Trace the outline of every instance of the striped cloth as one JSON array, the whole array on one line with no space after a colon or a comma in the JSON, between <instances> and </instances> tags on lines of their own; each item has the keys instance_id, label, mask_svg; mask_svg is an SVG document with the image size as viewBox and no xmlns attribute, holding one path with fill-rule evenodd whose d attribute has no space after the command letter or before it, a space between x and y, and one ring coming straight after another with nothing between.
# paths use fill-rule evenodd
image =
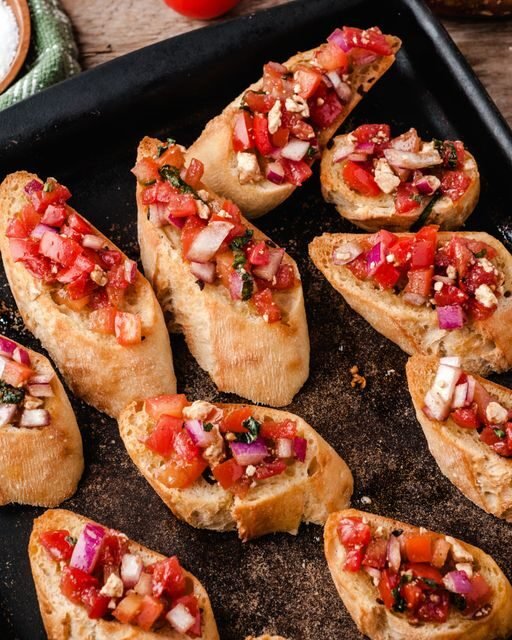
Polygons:
<instances>
[{"instance_id":1,"label":"striped cloth","mask_svg":"<svg viewBox=\"0 0 512 640\"><path fill-rule=\"evenodd\" d=\"M77 60L78 52L73 36L71 24L69 19L62 9L58 0L28 0L31 15L32 33L30 49L26 62L21 72L18 80L0 95L0 109L6 108L23 99L34 94L51 85L79 72L80 68Z\"/></svg>"}]
</instances>

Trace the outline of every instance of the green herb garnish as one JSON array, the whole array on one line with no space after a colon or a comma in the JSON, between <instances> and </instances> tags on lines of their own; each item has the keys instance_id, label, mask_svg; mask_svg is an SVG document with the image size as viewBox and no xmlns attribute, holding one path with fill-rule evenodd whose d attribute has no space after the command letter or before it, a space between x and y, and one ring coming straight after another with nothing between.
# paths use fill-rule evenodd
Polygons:
<instances>
[{"instance_id":1,"label":"green herb garnish","mask_svg":"<svg viewBox=\"0 0 512 640\"><path fill-rule=\"evenodd\" d=\"M400 584L402 584L402 585L411 583L414 579L413 575L412 575L409 573L404 573L401 577Z\"/></svg>"},{"instance_id":2,"label":"green herb garnish","mask_svg":"<svg viewBox=\"0 0 512 640\"><path fill-rule=\"evenodd\" d=\"M254 283L253 279L250 274L244 271L241 275L242 277L242 288L241 297L243 301L247 301L251 299L253 292L254 287Z\"/></svg>"},{"instance_id":3,"label":"green herb garnish","mask_svg":"<svg viewBox=\"0 0 512 640\"><path fill-rule=\"evenodd\" d=\"M404 598L402 597L398 588L396 588L392 590L392 594L395 600L395 602L393 606L393 609L398 612L404 612L406 609L406 602Z\"/></svg>"},{"instance_id":4,"label":"green herb garnish","mask_svg":"<svg viewBox=\"0 0 512 640\"><path fill-rule=\"evenodd\" d=\"M52 192L55 188L55 182L53 179L49 179L44 183L43 190L45 192Z\"/></svg>"},{"instance_id":5,"label":"green herb garnish","mask_svg":"<svg viewBox=\"0 0 512 640\"><path fill-rule=\"evenodd\" d=\"M503 430L499 429L494 429L494 432L496 436L500 438L500 439L505 438L506 434Z\"/></svg>"},{"instance_id":6,"label":"green herb garnish","mask_svg":"<svg viewBox=\"0 0 512 640\"><path fill-rule=\"evenodd\" d=\"M253 231L247 228L243 236L239 236L234 238L231 242L229 246L231 250L235 251L243 249L251 240L253 236Z\"/></svg>"},{"instance_id":7,"label":"green herb garnish","mask_svg":"<svg viewBox=\"0 0 512 640\"><path fill-rule=\"evenodd\" d=\"M204 423L203 426L203 428L205 432L211 432L214 426L212 423Z\"/></svg>"},{"instance_id":8,"label":"green herb garnish","mask_svg":"<svg viewBox=\"0 0 512 640\"><path fill-rule=\"evenodd\" d=\"M458 164L458 157L456 148L454 143L450 141L446 141L444 144L444 149L449 151L449 156L444 158L444 162L446 166L450 169L455 169Z\"/></svg>"},{"instance_id":9,"label":"green herb garnish","mask_svg":"<svg viewBox=\"0 0 512 640\"><path fill-rule=\"evenodd\" d=\"M5 382L0 380L0 403L5 404L14 404L18 405L22 402L25 396L25 392L24 389L19 389L12 386Z\"/></svg>"},{"instance_id":10,"label":"green herb garnish","mask_svg":"<svg viewBox=\"0 0 512 640\"><path fill-rule=\"evenodd\" d=\"M423 582L428 586L433 589L438 589L440 585L434 580L427 578L423 578L422 576L421 581Z\"/></svg>"},{"instance_id":11,"label":"green herb garnish","mask_svg":"<svg viewBox=\"0 0 512 640\"><path fill-rule=\"evenodd\" d=\"M484 248L482 249L476 253L474 253L474 256L478 259L485 257L487 253L487 250Z\"/></svg>"},{"instance_id":12,"label":"green herb garnish","mask_svg":"<svg viewBox=\"0 0 512 640\"><path fill-rule=\"evenodd\" d=\"M452 593L451 592L450 597L454 606L461 611L465 610L467 605L465 597L459 594Z\"/></svg>"},{"instance_id":13,"label":"green herb garnish","mask_svg":"<svg viewBox=\"0 0 512 640\"><path fill-rule=\"evenodd\" d=\"M261 424L252 416L246 420L242 423L245 428L248 429L248 433L238 434L238 440L245 443L249 444L253 442L258 438L261 426Z\"/></svg>"},{"instance_id":14,"label":"green herb garnish","mask_svg":"<svg viewBox=\"0 0 512 640\"><path fill-rule=\"evenodd\" d=\"M170 165L163 165L159 170L160 175L163 179L168 181L171 185L177 189L182 193L188 193L194 195L197 199L199 197L196 191L191 187L181 178L179 169Z\"/></svg>"},{"instance_id":15,"label":"green herb garnish","mask_svg":"<svg viewBox=\"0 0 512 640\"><path fill-rule=\"evenodd\" d=\"M244 266L246 262L246 257L244 252L242 251L235 251L234 255L233 266L234 269L239 269L239 268Z\"/></svg>"},{"instance_id":16,"label":"green herb garnish","mask_svg":"<svg viewBox=\"0 0 512 640\"><path fill-rule=\"evenodd\" d=\"M436 192L430 201L423 210L417 221L415 223L411 228L411 231L420 229L425 224L428 217L432 211L433 208L436 203L442 196L439 192Z\"/></svg>"},{"instance_id":17,"label":"green herb garnish","mask_svg":"<svg viewBox=\"0 0 512 640\"><path fill-rule=\"evenodd\" d=\"M69 535L70 536L66 536L65 540L70 544L74 546L77 544L77 538L74 537Z\"/></svg>"},{"instance_id":18,"label":"green herb garnish","mask_svg":"<svg viewBox=\"0 0 512 640\"><path fill-rule=\"evenodd\" d=\"M442 156L444 152L444 142L441 140L437 139L433 139L432 143L433 142L435 150Z\"/></svg>"}]
</instances>

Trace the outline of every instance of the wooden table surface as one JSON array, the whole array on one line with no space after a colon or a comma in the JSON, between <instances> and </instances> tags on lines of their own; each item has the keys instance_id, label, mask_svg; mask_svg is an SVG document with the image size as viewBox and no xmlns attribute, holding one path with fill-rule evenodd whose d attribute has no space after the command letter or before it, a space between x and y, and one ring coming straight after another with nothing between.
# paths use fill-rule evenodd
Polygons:
<instances>
[{"instance_id":1,"label":"wooden table surface","mask_svg":"<svg viewBox=\"0 0 512 640\"><path fill-rule=\"evenodd\" d=\"M169 9L161 0L67 0L61 2L73 21L81 52L81 61L84 68L91 67L144 46L187 31L204 26L205 22L188 19ZM512 20L500 20L486 19L482 21L445 20L444 24L455 41L469 61L507 120L512 125ZM283 4L289 0L243 0L228 16L248 14L263 8Z\"/></svg>"}]
</instances>

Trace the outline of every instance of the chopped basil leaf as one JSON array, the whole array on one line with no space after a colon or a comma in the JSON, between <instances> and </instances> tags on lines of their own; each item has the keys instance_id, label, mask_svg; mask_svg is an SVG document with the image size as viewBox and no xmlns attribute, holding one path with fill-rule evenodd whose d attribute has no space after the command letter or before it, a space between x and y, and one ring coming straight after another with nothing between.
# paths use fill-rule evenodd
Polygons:
<instances>
[{"instance_id":1,"label":"chopped basil leaf","mask_svg":"<svg viewBox=\"0 0 512 640\"><path fill-rule=\"evenodd\" d=\"M66 536L66 538L65 538L68 543L74 546L77 542L77 538L76 538L72 536Z\"/></svg>"},{"instance_id":2,"label":"chopped basil leaf","mask_svg":"<svg viewBox=\"0 0 512 640\"><path fill-rule=\"evenodd\" d=\"M243 236L239 236L234 238L229 245L231 250L235 251L240 250L248 244L251 240L253 236L253 231L247 228Z\"/></svg>"},{"instance_id":3,"label":"chopped basil leaf","mask_svg":"<svg viewBox=\"0 0 512 640\"><path fill-rule=\"evenodd\" d=\"M428 586L433 589L438 589L440 585L434 580L427 578L423 578L422 576L421 581L423 582Z\"/></svg>"},{"instance_id":4,"label":"chopped basil leaf","mask_svg":"<svg viewBox=\"0 0 512 640\"><path fill-rule=\"evenodd\" d=\"M25 396L25 392L24 389L19 389L12 386L5 382L0 380L0 403L5 404L14 404L18 405L22 402Z\"/></svg>"},{"instance_id":5,"label":"chopped basil leaf","mask_svg":"<svg viewBox=\"0 0 512 640\"><path fill-rule=\"evenodd\" d=\"M159 145L157 149L157 158L161 157L162 154L167 150L168 146L166 145Z\"/></svg>"},{"instance_id":6,"label":"chopped basil leaf","mask_svg":"<svg viewBox=\"0 0 512 640\"><path fill-rule=\"evenodd\" d=\"M244 252L242 251L235 251L234 255L233 268L237 269L244 266L246 262L246 257Z\"/></svg>"},{"instance_id":7,"label":"chopped basil leaf","mask_svg":"<svg viewBox=\"0 0 512 640\"><path fill-rule=\"evenodd\" d=\"M314 157L317 154L318 150L317 148L310 145L308 148L306 155L306 157L310 159Z\"/></svg>"},{"instance_id":8,"label":"chopped basil leaf","mask_svg":"<svg viewBox=\"0 0 512 640\"><path fill-rule=\"evenodd\" d=\"M484 247L483 249L476 253L474 253L474 255L477 259L485 257L487 253L487 251Z\"/></svg>"},{"instance_id":9,"label":"chopped basil leaf","mask_svg":"<svg viewBox=\"0 0 512 640\"><path fill-rule=\"evenodd\" d=\"M444 152L444 142L438 139L433 139L432 143L433 142L435 150L442 156Z\"/></svg>"},{"instance_id":10,"label":"chopped basil leaf","mask_svg":"<svg viewBox=\"0 0 512 640\"><path fill-rule=\"evenodd\" d=\"M415 223L411 228L411 231L420 229L425 223L433 208L436 203L442 196L438 191L433 196L429 203L428 203Z\"/></svg>"},{"instance_id":11,"label":"chopped basil leaf","mask_svg":"<svg viewBox=\"0 0 512 640\"><path fill-rule=\"evenodd\" d=\"M43 190L45 192L52 192L55 188L55 184L54 180L49 179L44 183Z\"/></svg>"},{"instance_id":12,"label":"chopped basil leaf","mask_svg":"<svg viewBox=\"0 0 512 640\"><path fill-rule=\"evenodd\" d=\"M503 430L499 429L494 429L494 434L495 432L496 436L500 438L500 439L505 438L506 434Z\"/></svg>"},{"instance_id":13,"label":"chopped basil leaf","mask_svg":"<svg viewBox=\"0 0 512 640\"><path fill-rule=\"evenodd\" d=\"M176 140L172 138L168 137L167 140L167 144L168 146L172 146L172 145L176 144Z\"/></svg>"},{"instance_id":14,"label":"chopped basil leaf","mask_svg":"<svg viewBox=\"0 0 512 640\"><path fill-rule=\"evenodd\" d=\"M398 537L403 534L403 529L395 529L397 530L393 530L392 533L393 536Z\"/></svg>"},{"instance_id":15,"label":"chopped basil leaf","mask_svg":"<svg viewBox=\"0 0 512 640\"><path fill-rule=\"evenodd\" d=\"M455 146L453 142L447 141L444 144L445 149L449 150L449 154L448 158L445 158L444 161L446 165L449 169L454 169L457 167L458 161L457 151Z\"/></svg>"},{"instance_id":16,"label":"chopped basil leaf","mask_svg":"<svg viewBox=\"0 0 512 640\"><path fill-rule=\"evenodd\" d=\"M214 425L211 423L204 423L203 426L203 428L205 432L209 432L213 429Z\"/></svg>"},{"instance_id":17,"label":"chopped basil leaf","mask_svg":"<svg viewBox=\"0 0 512 640\"><path fill-rule=\"evenodd\" d=\"M400 584L407 584L411 583L414 579L413 575L412 575L409 573L404 573L401 577Z\"/></svg>"},{"instance_id":18,"label":"chopped basil leaf","mask_svg":"<svg viewBox=\"0 0 512 640\"><path fill-rule=\"evenodd\" d=\"M400 592L398 588L396 588L392 590L392 594L395 600L395 602L393 606L393 609L398 612L404 612L406 609L406 604L405 600L400 594Z\"/></svg>"},{"instance_id":19,"label":"chopped basil leaf","mask_svg":"<svg viewBox=\"0 0 512 640\"><path fill-rule=\"evenodd\" d=\"M191 194L198 198L197 192L191 187L181 178L179 169L170 165L163 165L159 170L160 175L163 179L168 181L171 185L181 191L181 193L186 193Z\"/></svg>"},{"instance_id":20,"label":"chopped basil leaf","mask_svg":"<svg viewBox=\"0 0 512 640\"><path fill-rule=\"evenodd\" d=\"M249 444L253 442L258 438L261 426L261 424L252 416L246 420L242 423L245 428L248 429L248 433L243 433L238 435L238 440Z\"/></svg>"},{"instance_id":21,"label":"chopped basil leaf","mask_svg":"<svg viewBox=\"0 0 512 640\"><path fill-rule=\"evenodd\" d=\"M467 605L465 597L459 594L452 593L451 592L450 597L454 606L461 611L465 610Z\"/></svg>"},{"instance_id":22,"label":"chopped basil leaf","mask_svg":"<svg viewBox=\"0 0 512 640\"><path fill-rule=\"evenodd\" d=\"M249 300L252 296L254 287L254 283L253 279L249 273L245 272L241 274L242 276L242 292L241 296L243 301Z\"/></svg>"}]
</instances>

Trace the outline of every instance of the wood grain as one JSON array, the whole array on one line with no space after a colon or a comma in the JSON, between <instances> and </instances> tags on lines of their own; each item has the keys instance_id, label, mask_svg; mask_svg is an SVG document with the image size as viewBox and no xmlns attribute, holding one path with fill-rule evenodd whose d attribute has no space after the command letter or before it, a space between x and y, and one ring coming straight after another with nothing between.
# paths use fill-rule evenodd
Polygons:
<instances>
[{"instance_id":1,"label":"wood grain","mask_svg":"<svg viewBox=\"0 0 512 640\"><path fill-rule=\"evenodd\" d=\"M172 11L160 0L62 0L63 5L73 21L81 52L83 68L89 68L139 48L208 24L201 21L188 19ZM456 43L473 67L508 122L512 124L512 21L486 19L481 22L474 21L446 20L444 24ZM228 17L247 14L268 7L283 4L289 0L243 0L236 9L229 13Z\"/></svg>"}]
</instances>

